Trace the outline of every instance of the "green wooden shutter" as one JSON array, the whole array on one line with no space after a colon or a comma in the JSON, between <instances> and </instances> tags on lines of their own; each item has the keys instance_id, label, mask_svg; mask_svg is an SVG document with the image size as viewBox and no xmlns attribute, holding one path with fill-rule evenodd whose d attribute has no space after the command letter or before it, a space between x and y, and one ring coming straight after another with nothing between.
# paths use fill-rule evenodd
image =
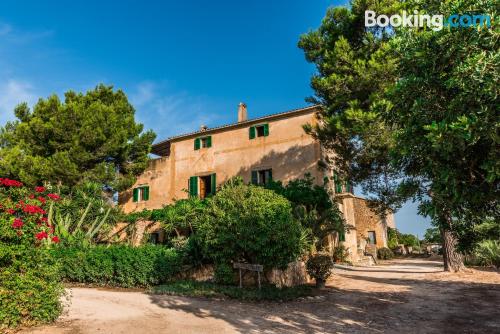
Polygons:
<instances>
[{"instance_id":1,"label":"green wooden shutter","mask_svg":"<svg viewBox=\"0 0 500 334\"><path fill-rule=\"evenodd\" d=\"M216 173L212 173L214 174L211 174L211 193L213 196L216 192Z\"/></svg>"},{"instance_id":2,"label":"green wooden shutter","mask_svg":"<svg viewBox=\"0 0 500 334\"><path fill-rule=\"evenodd\" d=\"M339 240L340 242L344 242L345 240L345 231L343 230L339 232Z\"/></svg>"},{"instance_id":3,"label":"green wooden shutter","mask_svg":"<svg viewBox=\"0 0 500 334\"><path fill-rule=\"evenodd\" d=\"M191 176L189 180L189 193L191 197L195 197L198 196L198 177L196 176Z\"/></svg>"},{"instance_id":4,"label":"green wooden shutter","mask_svg":"<svg viewBox=\"0 0 500 334\"><path fill-rule=\"evenodd\" d=\"M146 186L142 188L143 194L143 200L145 201L149 200L149 186Z\"/></svg>"},{"instance_id":5,"label":"green wooden shutter","mask_svg":"<svg viewBox=\"0 0 500 334\"><path fill-rule=\"evenodd\" d=\"M263 127L264 132L264 136L268 136L269 134L269 124L264 124Z\"/></svg>"},{"instance_id":6,"label":"green wooden shutter","mask_svg":"<svg viewBox=\"0 0 500 334\"><path fill-rule=\"evenodd\" d=\"M256 171L252 171L251 174L251 180L252 184L258 184L258 172Z\"/></svg>"},{"instance_id":7,"label":"green wooden shutter","mask_svg":"<svg viewBox=\"0 0 500 334\"><path fill-rule=\"evenodd\" d=\"M194 150L199 150L200 148L200 138L196 138L194 141Z\"/></svg>"},{"instance_id":8,"label":"green wooden shutter","mask_svg":"<svg viewBox=\"0 0 500 334\"><path fill-rule=\"evenodd\" d=\"M249 139L254 139L256 135L256 130L254 126L253 126L249 128Z\"/></svg>"},{"instance_id":9,"label":"green wooden shutter","mask_svg":"<svg viewBox=\"0 0 500 334\"><path fill-rule=\"evenodd\" d=\"M342 193L342 185L340 181L336 181L335 184L335 192L338 193Z\"/></svg>"},{"instance_id":10,"label":"green wooden shutter","mask_svg":"<svg viewBox=\"0 0 500 334\"><path fill-rule=\"evenodd\" d=\"M207 147L211 147L212 145L212 138L213 137L209 136L207 138Z\"/></svg>"},{"instance_id":11,"label":"green wooden shutter","mask_svg":"<svg viewBox=\"0 0 500 334\"><path fill-rule=\"evenodd\" d=\"M133 202L138 202L139 189L138 188L134 188L133 191Z\"/></svg>"}]
</instances>

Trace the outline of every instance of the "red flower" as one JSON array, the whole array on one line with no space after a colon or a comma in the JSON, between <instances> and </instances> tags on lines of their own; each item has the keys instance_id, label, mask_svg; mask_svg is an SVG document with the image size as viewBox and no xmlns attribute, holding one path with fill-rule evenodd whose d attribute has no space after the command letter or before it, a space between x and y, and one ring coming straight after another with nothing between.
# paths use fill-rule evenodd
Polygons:
<instances>
[{"instance_id":1,"label":"red flower","mask_svg":"<svg viewBox=\"0 0 500 334\"><path fill-rule=\"evenodd\" d=\"M40 220L43 222L48 222L48 218L46 217L42 217Z\"/></svg>"},{"instance_id":2,"label":"red flower","mask_svg":"<svg viewBox=\"0 0 500 334\"><path fill-rule=\"evenodd\" d=\"M24 223L23 222L20 218L15 218L12 224L12 227L15 228L20 228L22 227Z\"/></svg>"},{"instance_id":3,"label":"red flower","mask_svg":"<svg viewBox=\"0 0 500 334\"><path fill-rule=\"evenodd\" d=\"M18 181L5 178L0 178L0 185L3 185L9 187L22 187L23 185L22 183Z\"/></svg>"},{"instance_id":4,"label":"red flower","mask_svg":"<svg viewBox=\"0 0 500 334\"><path fill-rule=\"evenodd\" d=\"M9 208L10 209L6 209L6 212L12 215L15 214L16 210Z\"/></svg>"},{"instance_id":5,"label":"red flower","mask_svg":"<svg viewBox=\"0 0 500 334\"><path fill-rule=\"evenodd\" d=\"M60 241L59 237L57 236L53 236L52 238L52 242L57 243L61 242Z\"/></svg>"},{"instance_id":6,"label":"red flower","mask_svg":"<svg viewBox=\"0 0 500 334\"><path fill-rule=\"evenodd\" d=\"M33 205L26 205L23 207L23 211L30 214L44 214L47 212L41 208L37 206Z\"/></svg>"},{"instance_id":7,"label":"red flower","mask_svg":"<svg viewBox=\"0 0 500 334\"><path fill-rule=\"evenodd\" d=\"M39 193L45 192L45 188L41 186L37 186L36 188L35 186L35 191Z\"/></svg>"},{"instance_id":8,"label":"red flower","mask_svg":"<svg viewBox=\"0 0 500 334\"><path fill-rule=\"evenodd\" d=\"M47 238L48 236L47 232L43 231L38 233L34 236L39 240L41 240Z\"/></svg>"},{"instance_id":9,"label":"red flower","mask_svg":"<svg viewBox=\"0 0 500 334\"><path fill-rule=\"evenodd\" d=\"M35 195L34 194L30 194L29 197L30 199L34 199L35 197Z\"/></svg>"},{"instance_id":10,"label":"red flower","mask_svg":"<svg viewBox=\"0 0 500 334\"><path fill-rule=\"evenodd\" d=\"M48 196L46 197L48 197L53 200L56 201L60 199L60 196L56 194L50 193L46 195Z\"/></svg>"},{"instance_id":11,"label":"red flower","mask_svg":"<svg viewBox=\"0 0 500 334\"><path fill-rule=\"evenodd\" d=\"M40 196L39 195L38 199L41 203L42 205L46 203L46 199L44 197Z\"/></svg>"}]
</instances>

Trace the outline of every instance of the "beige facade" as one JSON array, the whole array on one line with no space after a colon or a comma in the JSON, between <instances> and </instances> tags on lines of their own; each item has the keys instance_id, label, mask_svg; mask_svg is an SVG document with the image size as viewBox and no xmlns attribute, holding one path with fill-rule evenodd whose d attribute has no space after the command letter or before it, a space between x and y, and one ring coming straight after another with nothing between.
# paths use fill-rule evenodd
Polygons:
<instances>
[{"instance_id":1,"label":"beige facade","mask_svg":"<svg viewBox=\"0 0 500 334\"><path fill-rule=\"evenodd\" d=\"M332 178L332 172L319 166L319 162L323 160L325 153L318 142L303 131L303 124L316 124L318 107L314 106L276 114L247 121L246 105L240 104L238 111L238 123L212 128L202 127L199 131L170 138L153 146L153 153L160 157L151 161L149 166L138 178L133 188L120 194L119 203L125 213L159 208L178 199L187 198L190 191L201 197L211 192L218 186L234 176L241 176L245 182L261 182L269 178L285 182L302 177L309 172L318 184L322 184L325 177ZM385 226L378 218L368 219L371 215L363 205L364 200L345 193L338 197L339 204L353 233L346 233L345 244L353 255L351 259L355 261L360 238L365 238L368 231L375 231L377 247L386 246Z\"/></svg>"}]
</instances>

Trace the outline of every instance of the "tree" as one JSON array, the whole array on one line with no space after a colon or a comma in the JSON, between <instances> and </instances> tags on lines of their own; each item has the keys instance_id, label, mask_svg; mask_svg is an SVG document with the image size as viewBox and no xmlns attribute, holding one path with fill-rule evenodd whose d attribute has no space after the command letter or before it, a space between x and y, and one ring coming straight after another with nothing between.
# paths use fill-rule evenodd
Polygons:
<instances>
[{"instance_id":1,"label":"tree","mask_svg":"<svg viewBox=\"0 0 500 334\"><path fill-rule=\"evenodd\" d=\"M134 117L135 111L122 90L115 91L111 86L100 85L84 94L68 91L63 102L55 95L39 100L31 111L25 102L15 108L16 121L7 123L0 131L0 174L21 180L28 185L41 184L46 181L71 187L86 181L98 182L112 191L119 191L130 187L135 181L135 177L143 171L147 164L151 145L156 135L151 131L143 132L143 125L136 123Z\"/></svg>"},{"instance_id":2,"label":"tree","mask_svg":"<svg viewBox=\"0 0 500 334\"><path fill-rule=\"evenodd\" d=\"M321 186L314 183L314 178L309 174L305 174L305 178L293 180L284 185L279 181L272 181L266 187L287 198L292 204L294 216L300 221L305 230L310 234L315 250L322 251L325 246L325 242L328 236L334 233L340 234L345 232L345 222L342 214L338 208L338 205L332 201L332 197L328 193L324 186Z\"/></svg>"},{"instance_id":3,"label":"tree","mask_svg":"<svg viewBox=\"0 0 500 334\"><path fill-rule=\"evenodd\" d=\"M428 243L442 243L441 233L440 232L439 228L433 227L428 229L427 229L424 235L424 241Z\"/></svg>"},{"instance_id":4,"label":"tree","mask_svg":"<svg viewBox=\"0 0 500 334\"><path fill-rule=\"evenodd\" d=\"M229 268L232 262L244 262L263 265L265 269L280 268L286 268L289 263L297 259L300 254L300 245L301 227L299 222L292 217L292 211L290 203L286 198L262 187L242 184L222 187L213 197L207 199L207 206L199 216L197 222L196 236L203 246L204 252L209 256L218 268Z\"/></svg>"},{"instance_id":5,"label":"tree","mask_svg":"<svg viewBox=\"0 0 500 334\"><path fill-rule=\"evenodd\" d=\"M447 28L437 32L424 29L404 28L397 29L365 28L362 21L365 9L374 9L379 13L390 14L399 7L392 1L379 1L353 0L350 9L336 8L329 10L319 29L302 36L299 45L305 52L307 60L316 64L319 73L310 80L316 95L312 100L325 106L318 125L305 127L309 132L335 151L335 164L340 174L347 175L373 195L382 214L388 207L394 210L410 198L420 201L420 212L432 218L443 234L445 270L457 271L463 268L462 259L456 249L464 230L471 230L470 225L498 213L499 168L495 149L498 145L498 117L495 107L498 103L498 34L495 29ZM457 1L440 2L428 0L416 2L410 1L400 4L411 10L418 8L432 14L464 13L472 10L495 13L494 1L469 2Z\"/></svg>"}]
</instances>

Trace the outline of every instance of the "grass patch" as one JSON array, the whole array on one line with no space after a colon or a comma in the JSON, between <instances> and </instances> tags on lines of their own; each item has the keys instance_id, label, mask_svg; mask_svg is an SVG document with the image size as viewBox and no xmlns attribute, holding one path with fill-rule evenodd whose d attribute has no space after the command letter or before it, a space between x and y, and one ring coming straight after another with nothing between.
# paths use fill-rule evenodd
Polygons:
<instances>
[{"instance_id":1,"label":"grass patch","mask_svg":"<svg viewBox=\"0 0 500 334\"><path fill-rule=\"evenodd\" d=\"M182 280L160 285L152 288L152 293L176 295L195 297L215 297L224 298L224 297L241 300L252 301L287 301L311 295L313 290L312 286L302 285L291 287L278 288L272 285L263 285L260 290L256 287L250 287L240 288L236 286L222 285L209 282L200 282L188 280Z\"/></svg>"}]
</instances>

